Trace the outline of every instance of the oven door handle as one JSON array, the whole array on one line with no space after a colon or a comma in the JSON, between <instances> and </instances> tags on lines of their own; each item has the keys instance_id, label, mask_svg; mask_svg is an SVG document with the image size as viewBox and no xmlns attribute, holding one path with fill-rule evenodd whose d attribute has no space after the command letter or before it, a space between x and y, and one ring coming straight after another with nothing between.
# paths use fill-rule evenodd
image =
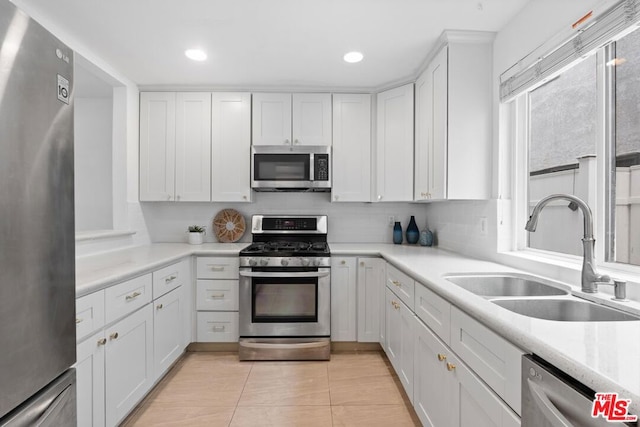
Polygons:
<instances>
[{"instance_id":1,"label":"oven door handle","mask_svg":"<svg viewBox=\"0 0 640 427\"><path fill-rule=\"evenodd\" d=\"M330 272L329 271L311 272L279 272L275 273L265 272L260 272L240 271L239 274L244 277L271 278L294 278L307 277L320 278L324 277L329 276Z\"/></svg>"}]
</instances>

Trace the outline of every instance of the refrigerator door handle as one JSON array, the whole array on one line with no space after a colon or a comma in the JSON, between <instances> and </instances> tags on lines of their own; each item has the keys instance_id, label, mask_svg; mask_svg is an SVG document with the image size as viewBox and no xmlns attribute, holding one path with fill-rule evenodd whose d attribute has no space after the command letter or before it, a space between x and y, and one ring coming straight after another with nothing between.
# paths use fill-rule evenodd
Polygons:
<instances>
[{"instance_id":1,"label":"refrigerator door handle","mask_svg":"<svg viewBox=\"0 0 640 427\"><path fill-rule=\"evenodd\" d=\"M538 407L542 412L549 423L554 427L572 427L572 425L561 413L548 397L542 388L529 379L527 379L528 386L531 392L533 399Z\"/></svg>"}]
</instances>

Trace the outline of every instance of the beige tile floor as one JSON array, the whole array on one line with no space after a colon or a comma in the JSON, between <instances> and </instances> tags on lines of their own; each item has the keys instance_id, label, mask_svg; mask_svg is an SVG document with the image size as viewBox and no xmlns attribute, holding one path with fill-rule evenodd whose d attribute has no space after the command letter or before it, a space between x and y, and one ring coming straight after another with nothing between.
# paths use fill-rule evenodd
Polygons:
<instances>
[{"instance_id":1,"label":"beige tile floor","mask_svg":"<svg viewBox=\"0 0 640 427\"><path fill-rule=\"evenodd\" d=\"M124 427L157 426L252 426L302 426L306 427L345 426L395 426L421 426L398 379L385 356L379 352L343 353L332 354L330 361L288 362L239 362L236 353L191 352L182 357L167 375L123 423Z\"/></svg>"}]
</instances>

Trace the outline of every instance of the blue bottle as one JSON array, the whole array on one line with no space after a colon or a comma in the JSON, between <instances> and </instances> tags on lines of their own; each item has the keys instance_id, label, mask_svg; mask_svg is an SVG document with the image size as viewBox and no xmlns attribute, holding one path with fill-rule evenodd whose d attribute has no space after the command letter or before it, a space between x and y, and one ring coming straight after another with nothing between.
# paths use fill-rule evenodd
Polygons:
<instances>
[{"instance_id":1,"label":"blue bottle","mask_svg":"<svg viewBox=\"0 0 640 427\"><path fill-rule=\"evenodd\" d=\"M394 225L393 232L393 243L397 244L401 244L403 240L402 229L401 225L399 221L396 221Z\"/></svg>"},{"instance_id":2,"label":"blue bottle","mask_svg":"<svg viewBox=\"0 0 640 427\"><path fill-rule=\"evenodd\" d=\"M418 242L419 238L419 230L415 221L415 217L411 215L410 220L410 221L407 228L406 234L407 242L411 244L414 244Z\"/></svg>"}]
</instances>

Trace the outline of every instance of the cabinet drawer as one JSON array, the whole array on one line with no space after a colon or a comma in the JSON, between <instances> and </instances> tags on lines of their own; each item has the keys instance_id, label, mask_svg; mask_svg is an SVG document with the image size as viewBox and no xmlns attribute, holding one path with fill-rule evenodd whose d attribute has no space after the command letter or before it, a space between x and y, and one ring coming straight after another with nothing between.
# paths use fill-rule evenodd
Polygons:
<instances>
[{"instance_id":1,"label":"cabinet drawer","mask_svg":"<svg viewBox=\"0 0 640 427\"><path fill-rule=\"evenodd\" d=\"M188 270L188 261L185 261L176 263L153 272L152 274L153 278L153 300L180 286L186 283L185 282Z\"/></svg>"},{"instance_id":2,"label":"cabinet drawer","mask_svg":"<svg viewBox=\"0 0 640 427\"><path fill-rule=\"evenodd\" d=\"M196 310L211 310L234 311L238 311L238 299L239 295L238 280L197 280L196 288Z\"/></svg>"},{"instance_id":3,"label":"cabinet drawer","mask_svg":"<svg viewBox=\"0 0 640 427\"><path fill-rule=\"evenodd\" d=\"M415 312L418 317L448 345L450 341L450 322L451 304L421 284L416 281L415 288Z\"/></svg>"},{"instance_id":4,"label":"cabinet drawer","mask_svg":"<svg viewBox=\"0 0 640 427\"><path fill-rule=\"evenodd\" d=\"M134 311L148 303L152 300L152 274L146 274L146 275L138 277L105 289L105 311L106 313L105 320L107 324Z\"/></svg>"},{"instance_id":5,"label":"cabinet drawer","mask_svg":"<svg viewBox=\"0 0 640 427\"><path fill-rule=\"evenodd\" d=\"M517 413L521 414L521 357L524 352L455 307L451 307L451 341L450 345L453 351L484 381Z\"/></svg>"},{"instance_id":6,"label":"cabinet drawer","mask_svg":"<svg viewBox=\"0 0 640 427\"><path fill-rule=\"evenodd\" d=\"M103 327L105 323L105 312L104 291L99 291L76 299L76 340L78 342L92 333Z\"/></svg>"},{"instance_id":7,"label":"cabinet drawer","mask_svg":"<svg viewBox=\"0 0 640 427\"><path fill-rule=\"evenodd\" d=\"M239 337L238 326L239 321L238 312L197 312L197 342L237 342Z\"/></svg>"},{"instance_id":8,"label":"cabinet drawer","mask_svg":"<svg viewBox=\"0 0 640 427\"><path fill-rule=\"evenodd\" d=\"M239 279L239 257L197 257L197 279Z\"/></svg>"},{"instance_id":9,"label":"cabinet drawer","mask_svg":"<svg viewBox=\"0 0 640 427\"><path fill-rule=\"evenodd\" d=\"M390 289L413 311L414 309L414 291L415 283L413 279L396 268L392 264L387 264L387 281L386 286Z\"/></svg>"}]
</instances>

